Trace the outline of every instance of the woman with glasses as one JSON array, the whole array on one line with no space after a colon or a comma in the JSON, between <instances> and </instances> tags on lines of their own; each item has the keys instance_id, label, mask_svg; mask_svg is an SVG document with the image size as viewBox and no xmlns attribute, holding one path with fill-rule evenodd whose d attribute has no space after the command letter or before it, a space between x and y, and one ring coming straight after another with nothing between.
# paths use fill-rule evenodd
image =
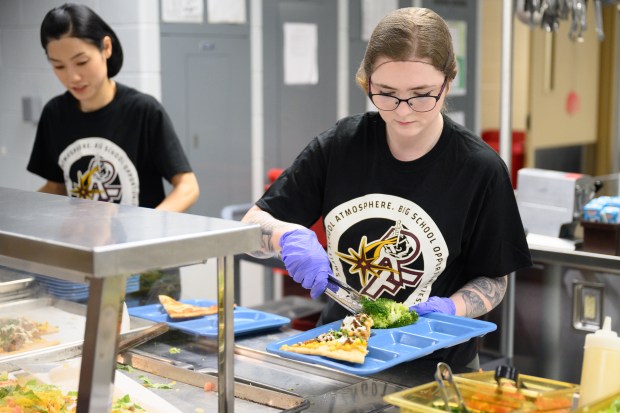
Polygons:
<instances>
[{"instance_id":1,"label":"woman with glasses","mask_svg":"<svg viewBox=\"0 0 620 413\"><path fill-rule=\"evenodd\" d=\"M356 77L357 82L378 110L345 118L313 139L292 164L244 216L244 222L261 224L263 234L263 249L253 254L260 257L281 256L290 275L317 298L324 292L332 275L372 299L386 297L406 304L423 316L431 311L478 318L499 304L506 290L508 273L532 264L507 168L497 153L471 132L452 121L442 111L457 69L450 31L444 20L430 9L403 7L385 16L373 31ZM436 352L431 356L453 364L477 367L477 342L473 341ZM321 324L345 317L347 311L330 300L321 316ZM327 252L322 248L313 232L306 229L322 216L327 238Z\"/></svg>"},{"instance_id":2,"label":"woman with glasses","mask_svg":"<svg viewBox=\"0 0 620 413\"><path fill-rule=\"evenodd\" d=\"M40 30L41 44L54 73L67 91L49 101L44 107L38 125L35 141L27 169L47 180L39 191L54 194L180 212L188 210L199 197L199 186L171 122L162 105L152 97L113 80L123 65L123 52L119 39L109 25L87 6L68 3L50 10L43 19ZM172 276L162 292L177 296L179 291L179 275ZM173 187L166 195L163 182L165 178Z\"/></svg>"}]
</instances>

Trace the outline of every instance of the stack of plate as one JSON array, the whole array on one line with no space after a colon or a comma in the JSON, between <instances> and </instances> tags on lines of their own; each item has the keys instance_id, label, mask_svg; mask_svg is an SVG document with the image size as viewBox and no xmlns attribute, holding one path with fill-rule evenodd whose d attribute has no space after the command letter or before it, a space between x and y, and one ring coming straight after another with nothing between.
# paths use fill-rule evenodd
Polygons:
<instances>
[{"instance_id":1,"label":"stack of plate","mask_svg":"<svg viewBox=\"0 0 620 413\"><path fill-rule=\"evenodd\" d=\"M73 301L82 301L88 299L89 289L89 285L87 284L69 282L50 277L39 275L35 275L35 277L38 282L48 294L61 299ZM126 293L131 293L139 290L139 275L134 275L127 278Z\"/></svg>"}]
</instances>

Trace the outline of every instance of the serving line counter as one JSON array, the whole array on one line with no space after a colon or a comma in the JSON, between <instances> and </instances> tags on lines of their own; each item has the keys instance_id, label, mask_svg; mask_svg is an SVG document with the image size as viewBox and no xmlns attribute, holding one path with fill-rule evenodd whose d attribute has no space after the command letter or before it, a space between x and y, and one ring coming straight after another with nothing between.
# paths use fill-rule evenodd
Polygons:
<instances>
[{"instance_id":1,"label":"serving line counter","mask_svg":"<svg viewBox=\"0 0 620 413\"><path fill-rule=\"evenodd\" d=\"M217 256L218 280L218 330L217 363L219 395L218 402L219 412L230 412L234 410L233 331L233 255L254 250L260 247L260 227L220 219L182 214L5 188L0 188L0 265L10 268L45 275L72 282L89 282L90 291L87 306L81 365L77 412L106 411L110 399L125 289L126 280L129 275L156 269L171 268L203 262Z\"/></svg>"},{"instance_id":2,"label":"serving line counter","mask_svg":"<svg viewBox=\"0 0 620 413\"><path fill-rule=\"evenodd\" d=\"M397 365L379 373L367 376L354 375L339 370L282 357L265 351L269 344L299 333L299 331L285 327L270 332L239 337L235 340L235 393L238 399L253 400L257 403L248 412L298 411L325 412L389 412L398 410L383 401L383 396L404 389L433 381L437 363L421 359ZM156 375L155 380L161 381L163 376L180 383L197 383L189 393L162 390L157 393L184 411L195 411L199 402L206 412L215 399L213 392L203 393L198 384L208 376L216 373L215 341L174 331L171 331L125 354L121 361L135 367L140 371ZM472 371L462 366L451 366L455 373ZM246 411L246 406L238 402L237 407L239 411ZM172 355L169 349L175 349Z\"/></svg>"}]
</instances>

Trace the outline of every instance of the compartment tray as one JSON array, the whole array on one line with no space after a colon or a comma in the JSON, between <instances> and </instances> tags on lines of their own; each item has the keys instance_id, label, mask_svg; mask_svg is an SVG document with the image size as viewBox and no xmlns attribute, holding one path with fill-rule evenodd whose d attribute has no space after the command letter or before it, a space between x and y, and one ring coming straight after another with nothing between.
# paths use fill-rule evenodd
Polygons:
<instances>
[{"instance_id":1,"label":"compartment tray","mask_svg":"<svg viewBox=\"0 0 620 413\"><path fill-rule=\"evenodd\" d=\"M437 313L431 313L419 318L417 322L406 327L389 329L372 329L366 358L363 364L351 363L319 356L306 355L280 350L281 345L290 345L314 338L319 335L330 330L339 330L342 321L336 321L267 345L266 351L288 358L330 367L350 373L360 375L367 375L376 373L401 363L422 357L440 349L453 346L495 330L497 326L490 322L474 319Z\"/></svg>"}]
</instances>

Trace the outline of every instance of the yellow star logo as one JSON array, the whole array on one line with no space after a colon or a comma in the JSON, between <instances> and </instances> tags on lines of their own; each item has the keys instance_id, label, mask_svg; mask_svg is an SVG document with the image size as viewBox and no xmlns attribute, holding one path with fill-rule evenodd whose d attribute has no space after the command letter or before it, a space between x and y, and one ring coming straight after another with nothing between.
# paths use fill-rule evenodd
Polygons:
<instances>
[{"instance_id":1,"label":"yellow star logo","mask_svg":"<svg viewBox=\"0 0 620 413\"><path fill-rule=\"evenodd\" d=\"M98 167L95 167L82 176L82 171L78 171L78 184L73 187L71 194L75 197L85 199L89 199L93 200L95 195L99 195L103 191L92 188L92 176L98 171Z\"/></svg>"},{"instance_id":2,"label":"yellow star logo","mask_svg":"<svg viewBox=\"0 0 620 413\"><path fill-rule=\"evenodd\" d=\"M339 252L335 253L343 260L351 265L349 271L353 274L358 274L363 287L367 285L370 275L377 277L381 271L388 271L394 273L398 273L395 269L383 266L376 263L380 256L381 248L386 245L395 244L398 237L394 237L381 241L377 241L368 245L366 236L363 236L360 243L359 250L355 251L353 248L349 248L349 256Z\"/></svg>"}]
</instances>

